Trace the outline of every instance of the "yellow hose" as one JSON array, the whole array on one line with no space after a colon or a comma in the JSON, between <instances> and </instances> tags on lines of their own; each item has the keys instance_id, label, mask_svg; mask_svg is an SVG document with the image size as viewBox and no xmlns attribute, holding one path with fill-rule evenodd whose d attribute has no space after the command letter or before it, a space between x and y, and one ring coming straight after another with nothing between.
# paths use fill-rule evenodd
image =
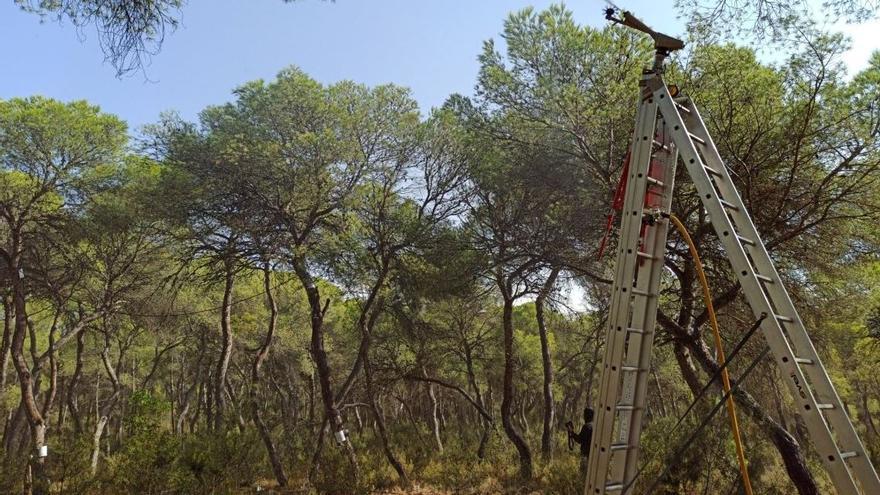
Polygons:
<instances>
[{"instance_id":1,"label":"yellow hose","mask_svg":"<svg viewBox=\"0 0 880 495\"><path fill-rule=\"evenodd\" d=\"M710 325L713 331L716 350L716 359L720 365L725 363L725 355L716 317L708 284L698 252L687 230L681 221L674 215L670 214L669 217L688 246L695 263L695 267L701 284L706 308L709 316ZM735 446L746 495L752 495L752 489L749 477L736 414L733 396L729 395L727 401L727 409L729 414ZM731 389L728 371L726 367L722 369L721 374L724 392L729 394Z\"/></svg>"}]
</instances>

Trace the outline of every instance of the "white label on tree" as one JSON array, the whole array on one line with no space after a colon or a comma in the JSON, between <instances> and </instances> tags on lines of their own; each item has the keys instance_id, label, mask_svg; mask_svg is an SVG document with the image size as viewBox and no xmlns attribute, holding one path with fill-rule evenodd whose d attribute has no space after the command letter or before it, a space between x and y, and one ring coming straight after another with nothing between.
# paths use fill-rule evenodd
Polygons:
<instances>
[{"instance_id":1,"label":"white label on tree","mask_svg":"<svg viewBox=\"0 0 880 495\"><path fill-rule=\"evenodd\" d=\"M39 456L40 458L44 458L48 456L48 446L46 445L41 445L39 449Z\"/></svg>"},{"instance_id":2,"label":"white label on tree","mask_svg":"<svg viewBox=\"0 0 880 495\"><path fill-rule=\"evenodd\" d=\"M335 437L338 443L343 444L346 440L346 435L344 430L340 430L335 432Z\"/></svg>"}]
</instances>

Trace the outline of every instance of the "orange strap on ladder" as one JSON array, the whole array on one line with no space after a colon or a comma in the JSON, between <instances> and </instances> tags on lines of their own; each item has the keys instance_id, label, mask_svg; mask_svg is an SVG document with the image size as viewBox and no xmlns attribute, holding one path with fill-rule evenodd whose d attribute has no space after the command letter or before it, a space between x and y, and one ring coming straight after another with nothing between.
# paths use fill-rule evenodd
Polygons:
<instances>
[{"instance_id":1,"label":"orange strap on ladder","mask_svg":"<svg viewBox=\"0 0 880 495\"><path fill-rule=\"evenodd\" d=\"M630 160L630 154L628 151L624 160L622 172L615 192L610 210L607 217L605 233L601 241L597 254L597 261L601 259L605 250L613 228L613 223L615 218L616 212L622 210L627 181L628 171Z\"/></svg>"}]
</instances>

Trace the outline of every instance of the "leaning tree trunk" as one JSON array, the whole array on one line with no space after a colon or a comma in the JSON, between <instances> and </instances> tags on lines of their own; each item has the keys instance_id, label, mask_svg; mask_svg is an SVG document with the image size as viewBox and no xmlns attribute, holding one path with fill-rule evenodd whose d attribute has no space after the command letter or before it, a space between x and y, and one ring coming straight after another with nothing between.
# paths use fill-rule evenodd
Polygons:
<instances>
[{"instance_id":1,"label":"leaning tree trunk","mask_svg":"<svg viewBox=\"0 0 880 495\"><path fill-rule=\"evenodd\" d=\"M407 487L411 484L408 476L402 464L397 458L391 448L383 412L379 406L370 357L370 349L372 341L372 332L380 312L379 292L384 285L388 270L388 258L383 256L381 268L361 309L358 321L362 339L359 350L359 358L362 364L364 374L367 399L371 409L387 461L396 471L403 486Z\"/></svg>"},{"instance_id":2,"label":"leaning tree trunk","mask_svg":"<svg viewBox=\"0 0 880 495\"><path fill-rule=\"evenodd\" d=\"M469 344L465 343L464 349L464 353L468 382L474 394L476 401L480 408L485 410L487 406L484 400L478 384L476 380L476 375L474 370L472 354ZM485 456L485 453L492 430L492 423L483 417L479 417L483 427L477 453L477 457L482 460Z\"/></svg>"},{"instance_id":3,"label":"leaning tree trunk","mask_svg":"<svg viewBox=\"0 0 880 495\"><path fill-rule=\"evenodd\" d=\"M540 337L543 369L543 426L541 446L542 458L546 461L552 457L552 432L555 413L555 406L552 392L553 372L546 325L544 312L546 300L554 286L559 273L559 268L553 268L535 301L536 318Z\"/></svg>"},{"instance_id":4,"label":"leaning tree trunk","mask_svg":"<svg viewBox=\"0 0 880 495\"><path fill-rule=\"evenodd\" d=\"M314 279L305 264L305 260L294 258L293 263L294 269L306 293L310 308L311 334L310 351L316 368L325 415L333 431L344 435L344 440L341 442L356 480L360 477L358 462L352 444L344 433L345 429L340 412L337 407L331 384L331 372L327 355L324 345L324 330L323 326L324 318L329 302L327 300L327 306L322 306L320 291Z\"/></svg>"},{"instance_id":5,"label":"leaning tree trunk","mask_svg":"<svg viewBox=\"0 0 880 495\"><path fill-rule=\"evenodd\" d=\"M33 452L31 464L31 470L33 478L32 495L47 495L49 491L49 482L45 468L45 458L40 455L42 448L45 444L46 425L34 395L33 384L33 379L30 368L23 354L23 345L28 329L28 322L26 298L26 287L22 275L23 271L21 253L21 233L14 230L11 234L12 248L9 266L11 275L12 295L14 314L14 327L10 350L12 360L18 377L21 394L21 404L25 412L30 428Z\"/></svg>"},{"instance_id":6,"label":"leaning tree trunk","mask_svg":"<svg viewBox=\"0 0 880 495\"><path fill-rule=\"evenodd\" d=\"M373 370L369 355L365 354L362 360L367 396L375 421L382 444L385 455L388 461L396 471L404 487L410 486L410 481L403 466L396 457L391 449L384 418L382 411L378 404L373 377ZM369 345L364 347L365 353L369 353ZM365 336L366 340L371 337Z\"/></svg>"},{"instance_id":7,"label":"leaning tree trunk","mask_svg":"<svg viewBox=\"0 0 880 495\"><path fill-rule=\"evenodd\" d=\"M503 306L503 337L504 359L503 394L501 409L502 423L504 431L517 450L520 461L520 477L526 480L531 479L533 474L533 466L530 448L516 428L513 421L513 369L514 365L513 344L513 325L512 321L513 305L513 299L508 296L509 291L505 291Z\"/></svg>"},{"instance_id":8,"label":"leaning tree trunk","mask_svg":"<svg viewBox=\"0 0 880 495\"><path fill-rule=\"evenodd\" d=\"M267 451L273 472L280 487L287 486L288 481L270 432L262 417L258 394L261 378L260 373L262 364L268 356L276 328L278 316L278 307L271 290L270 281L270 271L268 265L264 269L264 288L266 295L267 305L270 311L267 333L263 343L256 353L252 369L252 385L250 391L252 417Z\"/></svg>"},{"instance_id":9,"label":"leaning tree trunk","mask_svg":"<svg viewBox=\"0 0 880 495\"><path fill-rule=\"evenodd\" d=\"M234 280L234 268L231 260L226 259L224 263L225 275L224 291L221 309L221 343L220 356L218 360L214 386L214 397L216 408L214 412L214 429L219 431L223 428L224 416L226 405L226 378L232 351L231 309Z\"/></svg>"},{"instance_id":10,"label":"leaning tree trunk","mask_svg":"<svg viewBox=\"0 0 880 495\"><path fill-rule=\"evenodd\" d=\"M771 440L782 458L787 474L800 495L816 495L820 493L815 479L807 463L800 445L794 437L765 411L758 401L743 389L739 388L732 394L739 406L749 415ZM681 345L685 345L693 357L708 374L713 375L718 371L719 366L712 353L697 332L687 332L679 325L661 313L659 313L659 322L678 339ZM679 358L679 364L690 387L698 391L703 387L695 377L695 371L688 371L686 366L682 366L683 361Z\"/></svg>"}]
</instances>

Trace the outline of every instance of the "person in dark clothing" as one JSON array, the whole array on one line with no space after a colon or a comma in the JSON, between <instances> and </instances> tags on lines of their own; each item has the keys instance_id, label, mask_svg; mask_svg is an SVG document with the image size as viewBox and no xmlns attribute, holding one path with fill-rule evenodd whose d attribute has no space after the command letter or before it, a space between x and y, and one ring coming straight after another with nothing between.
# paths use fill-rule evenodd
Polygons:
<instances>
[{"instance_id":1,"label":"person in dark clothing","mask_svg":"<svg viewBox=\"0 0 880 495\"><path fill-rule=\"evenodd\" d=\"M592 423L594 414L594 411L588 407L584 409L584 424L579 433L575 433L571 422L567 422L570 449L572 449L575 442L580 444L580 455L584 457L589 457L590 444L592 439L593 427Z\"/></svg>"},{"instance_id":2,"label":"person in dark clothing","mask_svg":"<svg viewBox=\"0 0 880 495\"><path fill-rule=\"evenodd\" d=\"M582 481L585 481L587 466L592 438L593 430L592 422L594 415L594 411L588 407L584 409L584 424L579 432L575 434L573 424L569 421L566 425L568 432L568 437L569 449L572 450L575 442L580 445L580 454L581 456L580 469Z\"/></svg>"}]
</instances>

